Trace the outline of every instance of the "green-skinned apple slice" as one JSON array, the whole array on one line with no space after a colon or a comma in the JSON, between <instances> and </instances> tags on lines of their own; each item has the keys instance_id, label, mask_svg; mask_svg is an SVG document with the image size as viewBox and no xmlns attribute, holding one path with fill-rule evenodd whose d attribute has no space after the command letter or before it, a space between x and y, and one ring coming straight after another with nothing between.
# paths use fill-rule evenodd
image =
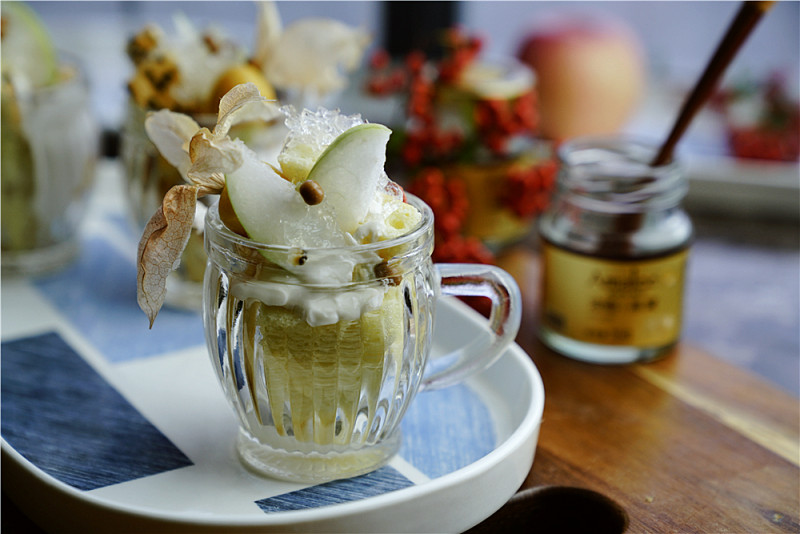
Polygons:
<instances>
[{"instance_id":1,"label":"green-skinned apple slice","mask_svg":"<svg viewBox=\"0 0 800 534\"><path fill-rule=\"evenodd\" d=\"M272 166L258 159L257 154L245 149L241 166L234 171L226 175L226 187L232 208L245 231L250 238L261 243L299 247L342 246L345 242L342 232L337 230L330 220L309 213L309 207L296 190L293 184L281 177Z\"/></svg>"},{"instance_id":2,"label":"green-skinned apple slice","mask_svg":"<svg viewBox=\"0 0 800 534\"><path fill-rule=\"evenodd\" d=\"M387 143L392 131L384 125L367 123L352 127L338 136L319 157L309 173L308 178L321 186L324 193L324 202L333 209L335 218L340 228L346 232L353 233L364 218L377 191L379 181L383 175Z\"/></svg>"},{"instance_id":3,"label":"green-skinned apple slice","mask_svg":"<svg viewBox=\"0 0 800 534\"><path fill-rule=\"evenodd\" d=\"M298 262L296 256L267 249L260 251L266 259L294 273L303 280L313 283L348 282L352 277L353 266L364 259L347 257L340 254L323 254L320 250L352 245L354 241L352 237L342 231L331 217L319 214L319 208L307 205L292 183L280 176L272 166L260 160L255 153L245 148L241 167L226 175L226 192L235 215L250 239L264 244L290 246L301 250L316 249L318 253L310 254L304 262Z\"/></svg>"}]
</instances>

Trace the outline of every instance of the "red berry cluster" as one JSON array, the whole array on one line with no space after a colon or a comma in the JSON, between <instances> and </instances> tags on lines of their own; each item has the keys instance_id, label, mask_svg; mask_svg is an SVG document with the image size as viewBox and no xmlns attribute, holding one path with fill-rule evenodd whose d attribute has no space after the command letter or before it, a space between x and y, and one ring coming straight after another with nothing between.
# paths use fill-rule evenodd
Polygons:
<instances>
[{"instance_id":1,"label":"red berry cluster","mask_svg":"<svg viewBox=\"0 0 800 534\"><path fill-rule=\"evenodd\" d=\"M506 178L506 183L500 193L500 202L511 210L514 214L523 219L530 218L545 210L549 203L551 193L555 183L557 171L557 163L553 160L546 160L533 165L516 167L510 169Z\"/></svg>"},{"instance_id":2,"label":"red berry cluster","mask_svg":"<svg viewBox=\"0 0 800 534\"><path fill-rule=\"evenodd\" d=\"M463 142L463 133L457 129L444 130L439 126L436 116L436 106L437 90L436 81L424 70L425 58L421 53L413 53L406 60L409 76L408 102L406 110L409 121L406 136L401 155L405 164L412 168L416 167L427 161L441 161L449 159L460 147Z\"/></svg>"},{"instance_id":3,"label":"red berry cluster","mask_svg":"<svg viewBox=\"0 0 800 534\"><path fill-rule=\"evenodd\" d=\"M370 58L369 64L371 75L367 81L366 88L367 92L377 96L386 95L401 91L407 85L407 76L405 70L401 67L393 68L391 65L391 59L389 55L385 50L379 49Z\"/></svg>"},{"instance_id":4,"label":"red berry cluster","mask_svg":"<svg viewBox=\"0 0 800 534\"><path fill-rule=\"evenodd\" d=\"M472 263L491 264L495 261L494 256L482 242L475 237L465 236L459 234L455 234L447 239L437 241L432 257L434 262L445 263Z\"/></svg>"},{"instance_id":5,"label":"red berry cluster","mask_svg":"<svg viewBox=\"0 0 800 534\"><path fill-rule=\"evenodd\" d=\"M446 179L442 169L430 167L422 170L418 173L406 190L423 199L431 207L435 214L435 230L439 233L449 236L460 231L468 214L469 202L463 182L455 179Z\"/></svg>"},{"instance_id":6,"label":"red berry cluster","mask_svg":"<svg viewBox=\"0 0 800 534\"><path fill-rule=\"evenodd\" d=\"M434 213L435 246L432 259L437 262L450 263L456 262L471 263L492 263L494 259L490 251L476 238L463 236L462 232L469 208L469 202L463 181L456 178L447 179L440 168L428 167L421 170L407 187L408 191L424 200L431 208Z\"/></svg>"},{"instance_id":7,"label":"red berry cluster","mask_svg":"<svg viewBox=\"0 0 800 534\"><path fill-rule=\"evenodd\" d=\"M530 91L512 100L481 100L476 102L474 117L479 137L483 143L494 155L506 155L508 140L514 136L528 134L534 131L538 126L538 119L537 98L534 91Z\"/></svg>"},{"instance_id":8,"label":"red berry cluster","mask_svg":"<svg viewBox=\"0 0 800 534\"><path fill-rule=\"evenodd\" d=\"M440 61L431 63L421 51L414 51L406 57L403 66L392 67L388 54L384 51L375 52L370 61L371 72L366 88L369 93L377 96L405 92L407 97L406 109L407 127L400 151L403 162L410 168L417 168L428 163L436 163L458 159L477 146L485 147L493 155L503 156L507 154L508 142L513 136L532 134L538 126L538 112L536 94L532 91L511 100L475 100L471 116L464 116L465 126L445 129L438 123L437 104L440 100L442 90L457 85L465 69L475 61L484 45L481 38L468 35L460 27L446 30L443 37L444 55ZM474 133L468 132L471 127L475 129Z\"/></svg>"},{"instance_id":9,"label":"red berry cluster","mask_svg":"<svg viewBox=\"0 0 800 534\"><path fill-rule=\"evenodd\" d=\"M776 161L800 161L800 137L797 126L792 130L781 131L760 126L762 127L732 128L729 132L728 139L731 150L735 156L739 158L760 159Z\"/></svg>"},{"instance_id":10,"label":"red berry cluster","mask_svg":"<svg viewBox=\"0 0 800 534\"><path fill-rule=\"evenodd\" d=\"M736 157L782 161L800 161L800 106L786 94L785 79L778 75L774 75L762 83L749 83L719 92L712 101L712 105L726 115L731 106L740 101L750 99L759 103L764 111L754 124L728 124L728 140L731 151Z\"/></svg>"},{"instance_id":11,"label":"red berry cluster","mask_svg":"<svg viewBox=\"0 0 800 534\"><path fill-rule=\"evenodd\" d=\"M451 28L444 33L444 47L447 52L441 61L438 66L439 78L442 83L447 84L457 83L463 72L478 56L483 46L483 42L480 37L467 35L465 31L461 28Z\"/></svg>"}]
</instances>

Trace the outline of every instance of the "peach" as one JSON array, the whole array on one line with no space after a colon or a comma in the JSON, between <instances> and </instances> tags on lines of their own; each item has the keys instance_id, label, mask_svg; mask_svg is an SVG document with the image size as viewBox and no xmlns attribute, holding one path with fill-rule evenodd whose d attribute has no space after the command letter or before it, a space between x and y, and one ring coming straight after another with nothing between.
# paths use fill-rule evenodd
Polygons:
<instances>
[{"instance_id":1,"label":"peach","mask_svg":"<svg viewBox=\"0 0 800 534\"><path fill-rule=\"evenodd\" d=\"M558 20L553 23L531 32L523 41L517 56L536 72L540 106L540 130L543 136L557 140L564 140L578 136L610 134L618 132L630 118L643 94L645 82L645 69L641 44L635 34L625 25L615 20L580 17L575 16Z\"/></svg>"}]
</instances>

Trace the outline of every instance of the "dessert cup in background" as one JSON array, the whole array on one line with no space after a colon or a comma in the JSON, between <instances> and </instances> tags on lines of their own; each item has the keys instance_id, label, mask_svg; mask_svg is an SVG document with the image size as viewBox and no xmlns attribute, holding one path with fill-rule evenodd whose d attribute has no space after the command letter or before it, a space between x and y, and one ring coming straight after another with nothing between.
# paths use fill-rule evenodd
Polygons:
<instances>
[{"instance_id":1,"label":"dessert cup in background","mask_svg":"<svg viewBox=\"0 0 800 534\"><path fill-rule=\"evenodd\" d=\"M122 156L127 184L127 199L137 230L141 231L170 188L184 182L179 172L163 158L147 136L144 123L148 113L164 109L188 114L199 126L213 128L217 118L216 113L221 97L237 84L253 83L265 98L286 102L287 95L305 95L299 100L309 100L313 94L319 98L346 85L348 72L357 65L368 41L366 34L334 20L321 18L300 19L283 28L275 2L260 2L258 6L256 41L252 53L212 27L199 31L184 15L175 15L175 31L168 36L158 25L148 25L130 40L127 52L136 69L128 85L131 95L122 137ZM201 199L198 204L193 228L179 265L169 276L166 305L200 311L202 296L202 281L206 263L202 232L205 210L216 199L214 194ZM273 159L280 150L287 131L280 121L251 120L237 124L230 133L231 137L240 139L265 159Z\"/></svg>"},{"instance_id":2,"label":"dessert cup in background","mask_svg":"<svg viewBox=\"0 0 800 534\"><path fill-rule=\"evenodd\" d=\"M482 40L455 27L442 33L442 58L433 60L417 52L409 54L401 64L393 63L386 52L378 51L371 59L366 91L371 97L383 99L399 93L402 110L388 154L388 164L397 181L432 207L437 219L435 260L446 262L472 261L491 262L493 253L531 234L532 223L548 202L555 174L551 143L538 137L537 75L526 65L510 57L480 57Z\"/></svg>"},{"instance_id":3,"label":"dessert cup in background","mask_svg":"<svg viewBox=\"0 0 800 534\"><path fill-rule=\"evenodd\" d=\"M2 273L36 275L60 269L74 260L79 250L78 235L92 185L99 146L99 131L91 110L88 84L75 59L61 65L56 80L43 86L12 82L13 77L2 77L2 177L1 211L2 215Z\"/></svg>"},{"instance_id":4,"label":"dessert cup in background","mask_svg":"<svg viewBox=\"0 0 800 534\"><path fill-rule=\"evenodd\" d=\"M248 64L246 51L212 30L202 32L195 29L189 21L177 16L175 35L168 37L158 26L152 25L146 27L128 42L128 54L136 69L129 83L130 97L121 138L121 157L124 169L126 199L136 232L141 231L170 188L184 182L179 172L165 160L147 136L144 123L148 113L160 109L182 110L202 126L213 128L217 118L215 112L220 96L228 85L243 79L256 83L263 94L275 98L274 91L259 70ZM181 309L200 310L202 299L202 283L206 262L202 232L204 211L213 200L210 196L199 203L195 223L177 269L170 274L168 281L169 292L165 304ZM268 132L275 124L256 122L238 127L236 134L246 140L255 150L267 152L272 148L271 143L280 141Z\"/></svg>"}]
</instances>

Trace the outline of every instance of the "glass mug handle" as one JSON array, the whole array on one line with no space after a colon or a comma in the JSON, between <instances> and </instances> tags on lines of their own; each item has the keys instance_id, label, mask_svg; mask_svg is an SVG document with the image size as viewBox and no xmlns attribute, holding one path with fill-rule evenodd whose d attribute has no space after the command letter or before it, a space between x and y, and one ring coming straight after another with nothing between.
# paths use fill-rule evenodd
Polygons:
<instances>
[{"instance_id":1,"label":"glass mug handle","mask_svg":"<svg viewBox=\"0 0 800 534\"><path fill-rule=\"evenodd\" d=\"M446 359L453 362L445 368L423 377L420 390L434 390L449 386L462 381L469 376L487 368L499 358L507 346L515 339L520 325L521 315L521 299L519 287L513 277L505 271L495 266L480 264L438 264L433 265L440 280L440 290L442 295L457 296L477 296L488 297L492 302L489 320L489 331L485 332L467 344L437 359Z\"/></svg>"}]
</instances>

